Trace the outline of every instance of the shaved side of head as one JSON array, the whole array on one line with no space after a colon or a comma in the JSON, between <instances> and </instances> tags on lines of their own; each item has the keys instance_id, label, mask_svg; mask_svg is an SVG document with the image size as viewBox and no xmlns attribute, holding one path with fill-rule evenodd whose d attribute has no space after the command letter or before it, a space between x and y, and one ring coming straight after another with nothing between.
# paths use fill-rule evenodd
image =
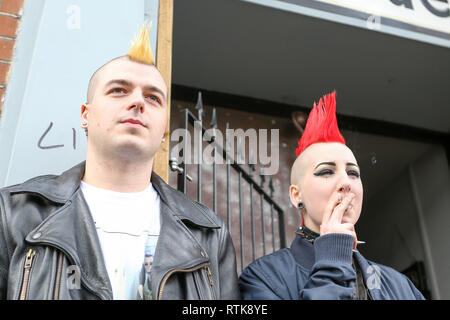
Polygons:
<instances>
[{"instance_id":1,"label":"shaved side of head","mask_svg":"<svg viewBox=\"0 0 450 320\"><path fill-rule=\"evenodd\" d=\"M290 181L291 185L295 185L300 186L300 184L304 175L304 159L303 154L302 154L297 157L297 158L292 166L291 171Z\"/></svg>"},{"instance_id":2,"label":"shaved side of head","mask_svg":"<svg viewBox=\"0 0 450 320\"><path fill-rule=\"evenodd\" d=\"M117 57L109 61L103 65L94 72L91 77L88 85L86 101L88 104L92 101L95 91L97 83L97 79L102 70L108 65L114 61L121 59L126 59L130 60L126 55L124 56Z\"/></svg>"},{"instance_id":3,"label":"shaved side of head","mask_svg":"<svg viewBox=\"0 0 450 320\"><path fill-rule=\"evenodd\" d=\"M317 147L315 146L323 143L316 143L307 147L296 159L291 169L291 185L297 185L299 188L306 172L306 165L309 161L311 157L310 152L311 154L311 150L313 150Z\"/></svg>"}]
</instances>

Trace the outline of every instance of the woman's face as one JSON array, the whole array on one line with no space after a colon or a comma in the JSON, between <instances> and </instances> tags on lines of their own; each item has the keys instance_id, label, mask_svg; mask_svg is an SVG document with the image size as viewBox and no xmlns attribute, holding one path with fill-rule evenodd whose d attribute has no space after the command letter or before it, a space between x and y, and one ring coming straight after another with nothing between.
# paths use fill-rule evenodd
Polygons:
<instances>
[{"instance_id":1,"label":"woman's face","mask_svg":"<svg viewBox=\"0 0 450 320\"><path fill-rule=\"evenodd\" d=\"M298 188L298 193L295 192L295 188L291 187L291 201L296 206L301 200L305 206L303 212L306 226L317 232L322 222L322 218L329 203L337 198L341 198L350 193L354 193L354 198L351 203L353 207L344 213L341 223L350 223L354 224L358 221L362 208L363 192L363 188L360 176L360 171L355 158L351 150L345 145L338 143L318 143L310 146L300 155L301 159L297 159L294 166L299 166L292 172L297 173L298 179L294 179Z\"/></svg>"}]
</instances>

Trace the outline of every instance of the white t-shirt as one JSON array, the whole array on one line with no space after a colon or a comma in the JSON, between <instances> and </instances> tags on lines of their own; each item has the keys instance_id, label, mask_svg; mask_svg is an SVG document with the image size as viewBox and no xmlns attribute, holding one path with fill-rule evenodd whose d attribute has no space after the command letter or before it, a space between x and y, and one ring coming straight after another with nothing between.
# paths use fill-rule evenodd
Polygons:
<instances>
[{"instance_id":1,"label":"white t-shirt","mask_svg":"<svg viewBox=\"0 0 450 320\"><path fill-rule=\"evenodd\" d=\"M160 231L160 199L158 194L151 184L143 191L135 193L121 193L95 187L82 181L80 187L86 200L95 223L103 254L108 274L112 287L114 299L129 300L142 299L143 291L142 285L148 285L148 269L144 268L144 261L148 262L147 256L153 256ZM147 287L145 292L149 292Z\"/></svg>"}]
</instances>

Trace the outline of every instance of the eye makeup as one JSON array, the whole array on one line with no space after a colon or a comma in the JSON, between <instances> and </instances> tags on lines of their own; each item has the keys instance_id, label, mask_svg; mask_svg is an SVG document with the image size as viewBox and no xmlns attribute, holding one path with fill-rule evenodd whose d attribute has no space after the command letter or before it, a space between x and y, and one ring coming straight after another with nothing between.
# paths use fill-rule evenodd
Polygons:
<instances>
[{"instance_id":1,"label":"eye makeup","mask_svg":"<svg viewBox=\"0 0 450 320\"><path fill-rule=\"evenodd\" d=\"M334 171L329 169L324 169L317 172L312 173L316 176L322 176L334 174Z\"/></svg>"},{"instance_id":2,"label":"eye makeup","mask_svg":"<svg viewBox=\"0 0 450 320\"><path fill-rule=\"evenodd\" d=\"M355 176L356 178L360 178L360 173L358 171L354 170L348 170L347 173L349 175Z\"/></svg>"},{"instance_id":3,"label":"eye makeup","mask_svg":"<svg viewBox=\"0 0 450 320\"><path fill-rule=\"evenodd\" d=\"M333 169L329 168L325 168L323 169L313 173L315 177L316 176L322 176L331 175L335 173ZM358 170L352 169L346 171L348 175L353 176L357 178L360 178L360 174ZM319 166L326 165L331 166L335 168L336 168L336 163L334 162L322 162L317 165L314 169L315 171ZM353 163L349 162L345 165L357 168L359 168L359 166Z\"/></svg>"}]
</instances>

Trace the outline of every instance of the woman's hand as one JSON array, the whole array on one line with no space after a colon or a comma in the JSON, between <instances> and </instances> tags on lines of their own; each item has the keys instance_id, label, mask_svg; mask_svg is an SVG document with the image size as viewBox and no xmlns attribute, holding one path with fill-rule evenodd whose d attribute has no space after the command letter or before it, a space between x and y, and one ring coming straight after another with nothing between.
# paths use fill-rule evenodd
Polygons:
<instances>
[{"instance_id":1,"label":"woman's hand","mask_svg":"<svg viewBox=\"0 0 450 320\"><path fill-rule=\"evenodd\" d=\"M331 234L331 233L348 234L354 238L354 242L353 249L356 249L357 241L357 236L355 231L354 224L350 223L342 223L342 219L344 214L347 210L353 210L353 207L351 203L355 196L353 193L346 193L344 194L338 193L329 204L323 217L322 222L320 226L320 235Z\"/></svg>"}]
</instances>

